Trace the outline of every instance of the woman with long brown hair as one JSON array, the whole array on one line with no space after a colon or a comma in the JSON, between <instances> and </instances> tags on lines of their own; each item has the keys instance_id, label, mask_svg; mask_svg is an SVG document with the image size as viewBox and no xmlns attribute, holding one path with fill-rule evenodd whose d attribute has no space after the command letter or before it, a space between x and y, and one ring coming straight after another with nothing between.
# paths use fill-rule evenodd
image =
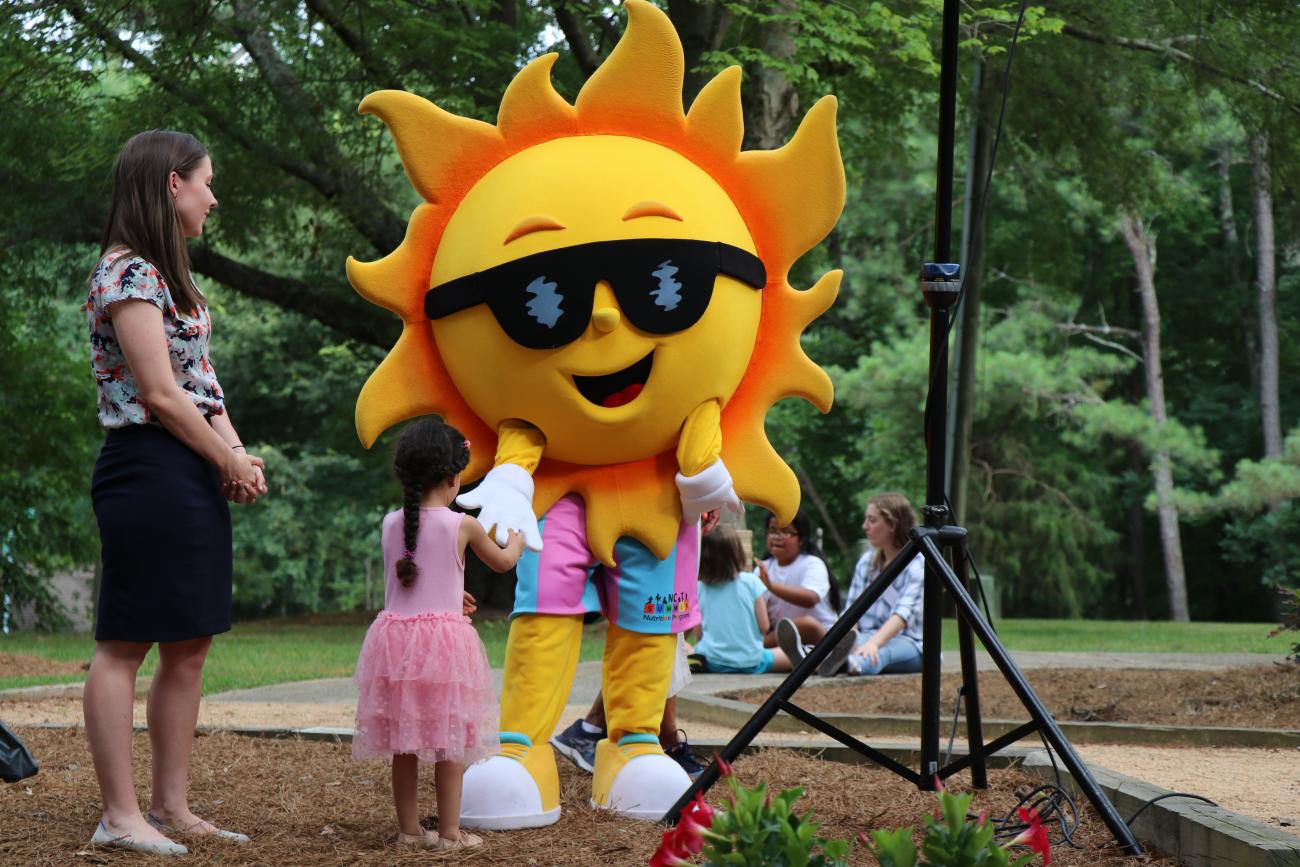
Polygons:
<instances>
[{"instance_id":1,"label":"woman with long brown hair","mask_svg":"<svg viewBox=\"0 0 1300 867\"><path fill-rule=\"evenodd\" d=\"M188 803L188 767L198 712L203 664L213 636L230 628L232 565L229 501L248 504L267 491L261 459L248 455L229 417L208 349L212 326L206 299L192 278L186 241L201 235L208 213L218 204L211 190L212 164L206 149L190 134L157 130L134 135L123 147L112 170L113 190L99 261L92 274L86 306L100 422L108 431L92 477L92 498L101 536L103 572L97 607L95 649L82 698L86 730L103 800L103 814L91 842L165 855L185 855L186 847L168 838L172 833L207 834L244 842L247 836L222 830L193 814ZM147 719L153 758L150 810L142 815L134 788L132 768L132 716L135 679L140 664L156 642L160 658L148 696Z\"/></svg>"},{"instance_id":2,"label":"woman with long brown hair","mask_svg":"<svg viewBox=\"0 0 1300 867\"><path fill-rule=\"evenodd\" d=\"M913 673L921 671L921 655L923 615L924 560L916 555L902 572L858 621L853 650L845 656L829 656L818 672L824 676L832 675L842 666L849 675L872 675L886 673ZM888 492L869 498L863 525L871 549L862 555L855 569L848 596L849 603L856 599L879 574L896 559L916 524L916 514L909 500L902 493Z\"/></svg>"}]
</instances>

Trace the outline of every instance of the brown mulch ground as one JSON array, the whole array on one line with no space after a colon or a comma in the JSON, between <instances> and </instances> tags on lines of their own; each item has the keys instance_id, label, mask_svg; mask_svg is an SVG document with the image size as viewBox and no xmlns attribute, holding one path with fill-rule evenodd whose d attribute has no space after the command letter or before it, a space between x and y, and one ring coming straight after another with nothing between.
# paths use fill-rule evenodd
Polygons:
<instances>
[{"instance_id":1,"label":"brown mulch ground","mask_svg":"<svg viewBox=\"0 0 1300 867\"><path fill-rule=\"evenodd\" d=\"M645 863L658 841L658 827L599 814L588 808L589 778L561 762L563 819L547 829L485 834L488 846L471 854L402 853L390 844L395 829L385 765L355 764L346 745L298 740L262 740L221 733L197 740L191 775L192 804L198 813L255 837L246 847L192 839L190 863L305 865L377 865L466 860L477 865L564 865L568 867L615 867ZM98 818L98 793L82 731L21 729L17 730L44 764L38 777L0 789L0 863L29 865L170 863L158 858L88 847L87 842ZM737 763L738 777L748 785L764 779L774 789L803 784L807 790L799 808L814 809L827 837L850 837L872 828L917 824L934 805L934 798L875 766L854 766L762 751ZM1106 828L1087 811L1075 837L1084 849L1053 845L1053 863L1064 867L1145 864L1173 867L1173 859L1139 860L1114 856ZM991 772L991 789L977 794L973 807L998 815L1012 808L1029 779L1015 772ZM141 734L135 738L137 790L144 794L148 783L148 739ZM860 846L850 863L863 866L875 863ZM422 802L431 814L434 802L432 789L423 781ZM726 786L711 791L710 800L720 802ZM951 782L955 790L965 785L961 775Z\"/></svg>"},{"instance_id":2,"label":"brown mulch ground","mask_svg":"<svg viewBox=\"0 0 1300 867\"><path fill-rule=\"evenodd\" d=\"M85 671L87 664L82 662L62 661L55 661L36 656L5 653L0 653L0 678L7 677L41 676L61 674L73 674Z\"/></svg>"},{"instance_id":3,"label":"brown mulch ground","mask_svg":"<svg viewBox=\"0 0 1300 867\"><path fill-rule=\"evenodd\" d=\"M1141 723L1167 725L1291 729L1300 728L1300 664L1275 665L1207 671L1112 669L1034 669L1024 673L1031 686L1058 720ZM798 692L795 702L810 711L854 713L868 715L919 715L920 675L865 678L838 677L825 683L806 686ZM980 710L985 719L1024 719L1028 716L1000 672L979 673ZM950 709L961 681L959 674L943 674L941 690L945 707ZM727 697L760 704L771 691L757 688Z\"/></svg>"}]
</instances>

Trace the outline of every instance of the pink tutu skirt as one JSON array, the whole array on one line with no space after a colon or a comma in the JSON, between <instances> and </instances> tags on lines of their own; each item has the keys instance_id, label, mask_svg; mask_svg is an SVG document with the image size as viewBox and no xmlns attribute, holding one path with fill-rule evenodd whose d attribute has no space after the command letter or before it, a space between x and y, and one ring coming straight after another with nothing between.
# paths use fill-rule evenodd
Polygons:
<instances>
[{"instance_id":1,"label":"pink tutu skirt","mask_svg":"<svg viewBox=\"0 0 1300 867\"><path fill-rule=\"evenodd\" d=\"M413 754L422 762L454 761L469 764L498 752L498 704L484 647L469 619L457 612L434 612L410 616L396 615L382 611L366 633L353 680L360 689L352 747L355 760Z\"/></svg>"}]
</instances>

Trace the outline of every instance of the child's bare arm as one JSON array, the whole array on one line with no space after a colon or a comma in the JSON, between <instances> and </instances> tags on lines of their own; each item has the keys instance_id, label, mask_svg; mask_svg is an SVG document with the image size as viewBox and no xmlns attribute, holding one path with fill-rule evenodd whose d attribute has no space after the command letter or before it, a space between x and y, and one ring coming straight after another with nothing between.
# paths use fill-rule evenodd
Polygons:
<instances>
[{"instance_id":1,"label":"child's bare arm","mask_svg":"<svg viewBox=\"0 0 1300 867\"><path fill-rule=\"evenodd\" d=\"M770 619L766 603L765 598L761 597L754 602L754 611L759 629L761 635L766 635L770 628Z\"/></svg>"},{"instance_id":2,"label":"child's bare arm","mask_svg":"<svg viewBox=\"0 0 1300 867\"><path fill-rule=\"evenodd\" d=\"M461 532L468 534L467 543L484 564L496 572L503 572L513 567L521 556L524 546L524 536L518 530L509 530L505 547L499 546L477 520L463 520L461 524Z\"/></svg>"}]
</instances>

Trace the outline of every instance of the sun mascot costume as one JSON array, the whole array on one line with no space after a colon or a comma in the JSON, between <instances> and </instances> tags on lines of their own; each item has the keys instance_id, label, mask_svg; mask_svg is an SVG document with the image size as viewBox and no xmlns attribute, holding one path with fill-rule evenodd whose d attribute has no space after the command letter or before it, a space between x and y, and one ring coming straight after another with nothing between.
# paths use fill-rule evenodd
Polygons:
<instances>
[{"instance_id":1,"label":"sun mascot costume","mask_svg":"<svg viewBox=\"0 0 1300 867\"><path fill-rule=\"evenodd\" d=\"M403 318L402 336L363 388L357 404L357 431L367 448L387 426L421 414L439 413L474 443L464 479L483 481L458 500L503 542L506 527L523 531L528 548L520 562L501 695L501 752L466 773L461 823L499 829L550 825L560 814L557 769L549 738L562 712L579 657L583 613L600 610L608 619L602 682L609 735L597 747L592 804L643 819L659 819L690 783L657 741L677 638L699 622L696 592L700 514L756 502L787 522L799 506L799 484L764 436L764 414L778 399L797 395L828 411L833 391L829 377L800 349L800 333L835 299L841 274L832 270L803 292L786 282L791 264L827 236L842 209L845 186L832 96L816 102L789 143L774 151L744 151L739 67L721 71L683 112L683 49L668 16L645 0L626 0L627 32L570 105L553 89L549 74L557 55L540 56L521 70L503 94L496 125L449 114L417 95L393 90L371 93L359 107L388 126L410 181L422 197L400 247L376 263L347 262L348 276L359 294Z\"/></svg>"}]
</instances>

